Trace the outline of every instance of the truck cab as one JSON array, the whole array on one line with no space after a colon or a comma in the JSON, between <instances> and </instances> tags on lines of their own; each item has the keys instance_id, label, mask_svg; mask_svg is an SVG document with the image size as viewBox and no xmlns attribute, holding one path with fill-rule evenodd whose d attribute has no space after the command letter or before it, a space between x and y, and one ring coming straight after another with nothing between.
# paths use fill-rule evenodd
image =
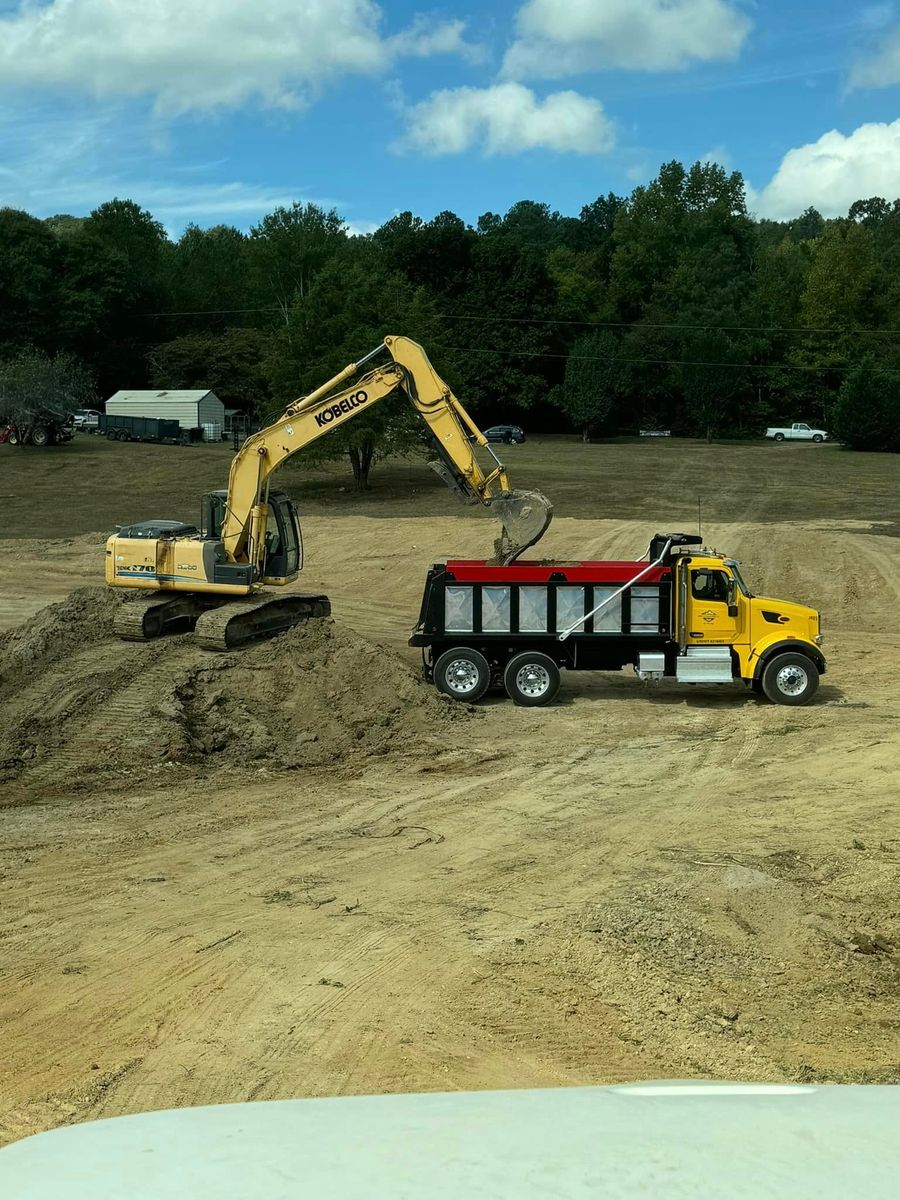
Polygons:
<instances>
[{"instance_id":1,"label":"truck cab","mask_svg":"<svg viewBox=\"0 0 900 1200\"><path fill-rule=\"evenodd\" d=\"M676 628L680 655L701 660L701 656L688 654L691 649L709 648L710 652L702 657L709 663L720 661L722 671L710 670L710 674L727 674L726 663L730 666L733 675L762 688L761 667L776 653L804 655L820 675L826 667L819 648L822 640L819 614L815 609L792 602L754 596L746 585L737 561L709 551L678 554L674 559ZM775 680L773 699L786 703L795 695L798 702L817 682L807 670L803 679L799 670L792 670Z\"/></svg>"}]
</instances>

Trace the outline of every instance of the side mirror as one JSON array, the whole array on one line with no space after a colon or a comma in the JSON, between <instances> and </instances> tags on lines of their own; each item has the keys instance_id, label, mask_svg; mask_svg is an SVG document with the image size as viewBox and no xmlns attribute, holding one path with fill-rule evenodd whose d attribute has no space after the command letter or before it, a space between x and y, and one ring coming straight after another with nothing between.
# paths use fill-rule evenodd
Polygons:
<instances>
[{"instance_id":1,"label":"side mirror","mask_svg":"<svg viewBox=\"0 0 900 1200\"><path fill-rule=\"evenodd\" d=\"M739 609L736 602L737 594L737 587L735 579L731 578L728 582L727 589L727 608L729 617L737 617L739 614Z\"/></svg>"}]
</instances>

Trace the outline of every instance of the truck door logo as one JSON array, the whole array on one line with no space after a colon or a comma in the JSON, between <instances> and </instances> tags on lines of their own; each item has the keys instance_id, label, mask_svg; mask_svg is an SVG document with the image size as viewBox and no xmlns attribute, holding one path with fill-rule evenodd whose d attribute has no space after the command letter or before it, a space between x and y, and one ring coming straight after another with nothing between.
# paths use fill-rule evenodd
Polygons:
<instances>
[{"instance_id":1,"label":"truck door logo","mask_svg":"<svg viewBox=\"0 0 900 1200\"><path fill-rule=\"evenodd\" d=\"M339 403L335 403L325 408L320 412L315 414L316 425L320 428L324 427L361 406L367 402L368 398L367 391L360 390L345 398Z\"/></svg>"},{"instance_id":2,"label":"truck door logo","mask_svg":"<svg viewBox=\"0 0 900 1200\"><path fill-rule=\"evenodd\" d=\"M702 618L707 624L712 624L715 620L715 612L711 610L707 610L701 614Z\"/></svg>"}]
</instances>

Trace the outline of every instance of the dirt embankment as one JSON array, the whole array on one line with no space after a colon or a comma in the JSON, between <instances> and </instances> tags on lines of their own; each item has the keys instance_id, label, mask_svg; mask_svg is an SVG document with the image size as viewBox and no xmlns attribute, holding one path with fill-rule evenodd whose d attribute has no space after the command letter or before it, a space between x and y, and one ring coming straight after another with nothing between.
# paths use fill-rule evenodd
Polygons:
<instances>
[{"instance_id":1,"label":"dirt embankment","mask_svg":"<svg viewBox=\"0 0 900 1200\"><path fill-rule=\"evenodd\" d=\"M311 623L265 644L222 656L202 651L188 635L145 644L123 643L112 636L112 620L122 597L103 588L84 588L42 611L10 635L0 654L0 779L87 788L102 778L107 787L116 775L134 780L166 763L215 765L259 763L282 769L358 763L370 757L424 750L422 742L472 715L423 684L397 653L328 621Z\"/></svg>"}]
</instances>

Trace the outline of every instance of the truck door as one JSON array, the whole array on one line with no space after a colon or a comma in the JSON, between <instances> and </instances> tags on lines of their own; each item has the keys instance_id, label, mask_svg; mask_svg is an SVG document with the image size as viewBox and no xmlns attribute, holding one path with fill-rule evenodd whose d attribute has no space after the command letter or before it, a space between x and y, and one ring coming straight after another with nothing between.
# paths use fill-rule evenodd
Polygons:
<instances>
[{"instance_id":1,"label":"truck door","mask_svg":"<svg viewBox=\"0 0 900 1200\"><path fill-rule=\"evenodd\" d=\"M737 603L729 605L729 598L733 587L732 576L724 569L708 567L695 567L690 570L690 581L687 616L687 645L733 644L740 640L741 626L741 608Z\"/></svg>"},{"instance_id":2,"label":"truck door","mask_svg":"<svg viewBox=\"0 0 900 1200\"><path fill-rule=\"evenodd\" d=\"M795 423L792 427L791 436L795 439L802 439L807 438L810 432L810 427L804 423Z\"/></svg>"}]
</instances>

